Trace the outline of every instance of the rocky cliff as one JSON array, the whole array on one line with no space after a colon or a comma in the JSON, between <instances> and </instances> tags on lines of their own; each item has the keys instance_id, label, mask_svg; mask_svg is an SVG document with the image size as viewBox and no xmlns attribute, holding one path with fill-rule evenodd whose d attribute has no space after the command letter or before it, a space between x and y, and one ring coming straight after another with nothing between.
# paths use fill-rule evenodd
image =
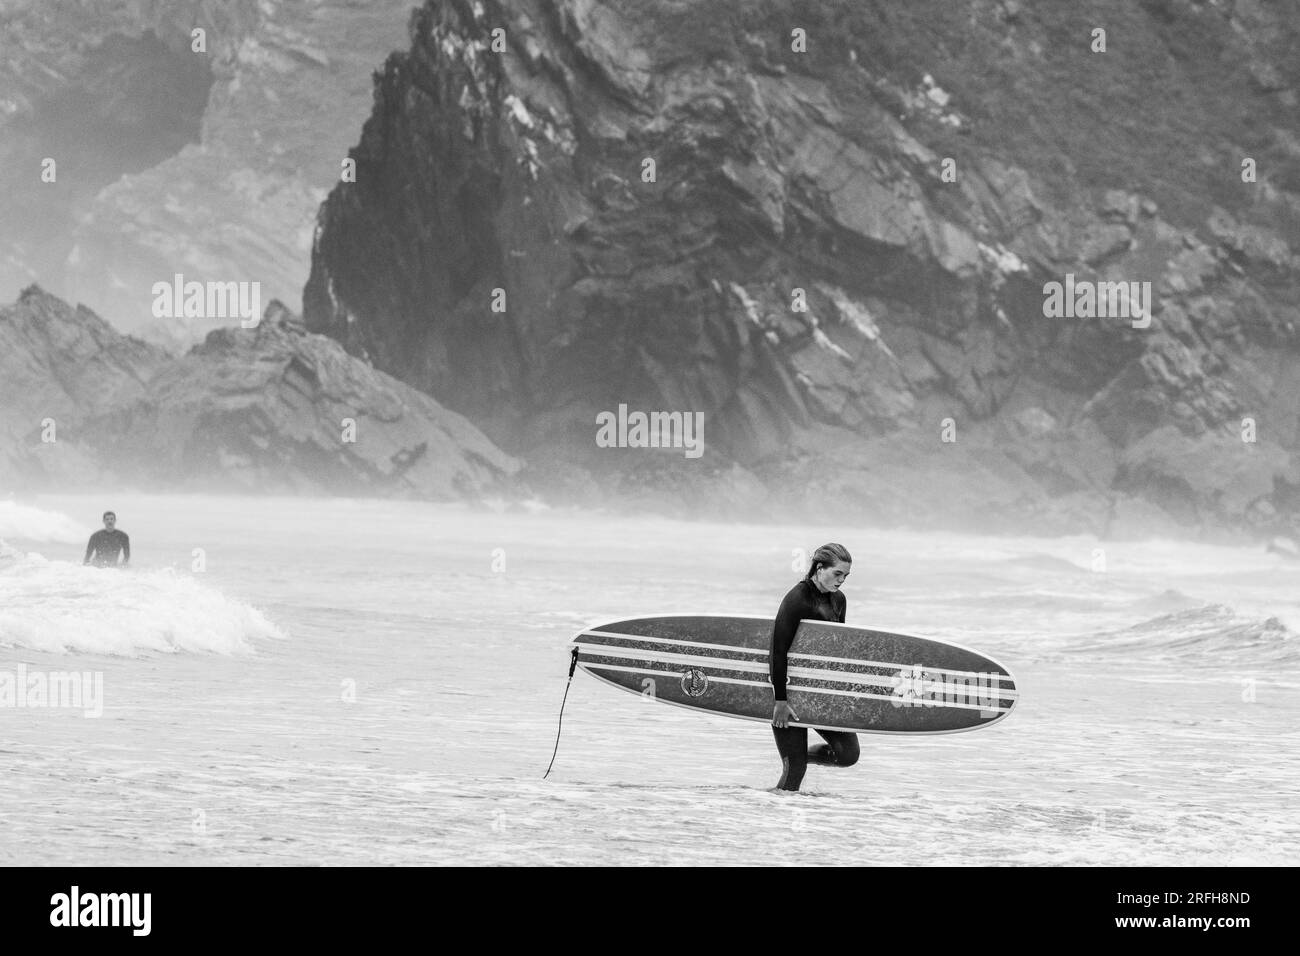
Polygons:
<instances>
[{"instance_id":1,"label":"rocky cliff","mask_svg":"<svg viewBox=\"0 0 1300 956\"><path fill-rule=\"evenodd\" d=\"M315 211L341 172L341 162L370 106L372 69L401 41L411 0L0 0L0 302L35 280L59 295L89 303L118 327L184 349L222 322L153 320L151 286L180 272L197 281L260 281L263 304L277 297L296 306L307 275ZM44 159L56 160L56 181L41 180ZM202 49L196 51L193 30L203 30Z\"/></svg>"},{"instance_id":2,"label":"rocky cliff","mask_svg":"<svg viewBox=\"0 0 1300 956\"><path fill-rule=\"evenodd\" d=\"M409 50L390 56L376 79L374 109L354 150L359 181L336 185L321 210L304 304L305 322L478 423L495 441L530 460L529 478L558 498L637 500L753 515L798 514L1057 530L1270 525L1298 507L1300 127L1296 120L1300 10L1259 0L962 0L823 0L428 0L411 19ZM597 445L596 416L620 407L704 414L704 456ZM1151 282L1152 319L1045 316L1045 288L1070 276L1082 282Z\"/></svg>"},{"instance_id":3,"label":"rocky cliff","mask_svg":"<svg viewBox=\"0 0 1300 956\"><path fill-rule=\"evenodd\" d=\"M392 495L433 499L473 499L500 492L520 466L461 416L346 353L335 340L305 332L302 322L274 301L256 329L220 329L180 359L119 333L85 307L75 308L33 286L13 306L0 310L0 488L87 488L110 483L169 490L292 492Z\"/></svg>"},{"instance_id":4,"label":"rocky cliff","mask_svg":"<svg viewBox=\"0 0 1300 956\"><path fill-rule=\"evenodd\" d=\"M9 491L15 486L36 489L85 486L101 477L102 471L95 448L99 437L88 430L84 423L107 410L142 399L149 381L170 359L160 348L121 334L84 306L73 307L33 285L24 291L15 304L0 309L0 490Z\"/></svg>"}]
</instances>

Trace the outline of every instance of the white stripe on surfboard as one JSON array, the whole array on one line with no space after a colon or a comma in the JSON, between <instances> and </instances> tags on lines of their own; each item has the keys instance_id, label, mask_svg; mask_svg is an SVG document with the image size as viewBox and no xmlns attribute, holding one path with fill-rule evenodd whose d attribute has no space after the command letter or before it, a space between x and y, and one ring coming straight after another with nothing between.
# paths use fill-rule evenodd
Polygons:
<instances>
[{"instance_id":1,"label":"white stripe on surfboard","mask_svg":"<svg viewBox=\"0 0 1300 956\"><path fill-rule=\"evenodd\" d=\"M575 642L583 652L601 656L643 661L698 665L751 673L768 673L768 665L764 663L690 654L678 654L666 651ZM788 676L842 683L893 688L899 675L880 675L797 667L788 667ZM965 681L927 680L909 673L903 679L919 681L926 689L946 695L970 696L980 687L972 687ZM1018 691L991 685L989 697L1012 700L1018 699ZM942 674L963 673L959 672L946 672L941 668L929 668ZM906 665L904 669L911 671L912 665ZM898 665L888 665L892 669L897 669Z\"/></svg>"},{"instance_id":2,"label":"white stripe on surfboard","mask_svg":"<svg viewBox=\"0 0 1300 956\"><path fill-rule=\"evenodd\" d=\"M767 673L769 668L767 662L747 661L703 655L685 654L641 648L607 645L609 644L575 642L584 652L606 656L634 659L657 660L678 663L693 663L734 670L758 673Z\"/></svg>"},{"instance_id":3,"label":"white stripe on surfboard","mask_svg":"<svg viewBox=\"0 0 1300 956\"><path fill-rule=\"evenodd\" d=\"M767 674L767 666L752 662L740 662L697 655L685 655L631 648L615 648L608 645L577 644L584 652L601 656L652 663L656 662L714 667L724 670ZM891 689L897 686L898 676L854 674L842 671L827 671L808 668L790 667L788 677ZM938 695L980 699L979 691L986 689L963 682L936 681L922 677L918 678L908 674L903 679L911 682L915 681L926 692ZM988 687L988 699L1018 700L1018 691ZM762 686L770 686L769 682L763 682Z\"/></svg>"},{"instance_id":4,"label":"white stripe on surfboard","mask_svg":"<svg viewBox=\"0 0 1300 956\"><path fill-rule=\"evenodd\" d=\"M684 672L678 672L670 670L638 667L590 662L580 662L578 666L586 668L634 673L652 674L680 678L684 676ZM750 686L770 688L770 683L753 681L736 678L728 678L709 675L709 682L716 682Z\"/></svg>"},{"instance_id":5,"label":"white stripe on surfboard","mask_svg":"<svg viewBox=\"0 0 1300 956\"><path fill-rule=\"evenodd\" d=\"M812 619L803 619L800 624L806 624L813 628L822 627L850 627L856 630L870 631L896 637L909 638L967 652L994 665L1008 680L1015 681L1009 669L988 654L952 640L935 638L897 630L891 627L868 624L857 624L851 625ZM749 620L771 623L773 619L768 615L703 613L697 612L661 612L632 619L625 619L594 625L594 629L598 631L611 624L629 624L660 619L703 619L712 621ZM623 633L619 636L629 636ZM617 634L621 632L607 632Z\"/></svg>"},{"instance_id":6,"label":"white stripe on surfboard","mask_svg":"<svg viewBox=\"0 0 1300 956\"><path fill-rule=\"evenodd\" d=\"M581 636L601 636L666 644L685 645L707 649L722 650L753 654L768 654L767 649L757 649L738 646L655 637L651 636L592 630L582 632Z\"/></svg>"},{"instance_id":7,"label":"white stripe on surfboard","mask_svg":"<svg viewBox=\"0 0 1300 956\"><path fill-rule=\"evenodd\" d=\"M674 654L665 650L646 650L642 648L613 648L606 644L577 644L586 653L601 657L612 657L641 662L684 663L684 665L705 666L751 674L766 674L768 667L747 661L730 661L726 658L705 657L701 654ZM955 683L917 678L908 674L904 679L913 682L925 691L943 696L983 698L1015 701L1019 696L1019 692L993 687L988 687L989 695L977 695L983 689L966 683ZM825 680L839 684L857 684L861 687L897 687L897 676L848 674L844 671L831 671L815 670L810 667L790 667L787 674L792 678L802 678L808 680Z\"/></svg>"},{"instance_id":8,"label":"white stripe on surfboard","mask_svg":"<svg viewBox=\"0 0 1300 956\"><path fill-rule=\"evenodd\" d=\"M938 699L903 698L895 695L884 695L827 688L820 688L803 685L787 685L787 690L797 690L810 693L819 693L892 702L897 702L900 707L943 707L1001 713L1009 712L1010 708L951 702ZM669 670L580 662L579 666L584 668L634 673L664 675L681 678L683 673ZM724 683L769 688L769 683L730 678L709 676L709 680Z\"/></svg>"},{"instance_id":9,"label":"white stripe on surfboard","mask_svg":"<svg viewBox=\"0 0 1300 956\"><path fill-rule=\"evenodd\" d=\"M677 639L672 639L597 630L589 630L581 633L579 637L591 636L610 637L633 641L643 641L759 655L767 657L769 650ZM919 666L914 662L908 663L871 661L810 654L790 653L789 659L849 664L893 669ZM1009 681L1014 679L1009 675L990 672L976 672L943 668L933 665L918 665L940 670L951 675L990 678ZM983 656L964 648L959 648L977 656ZM897 635L924 641L911 635Z\"/></svg>"},{"instance_id":10,"label":"white stripe on surfboard","mask_svg":"<svg viewBox=\"0 0 1300 956\"><path fill-rule=\"evenodd\" d=\"M1009 712L1011 707L989 706L926 698L905 698L895 695L880 695L829 688L817 688L804 685L787 684L787 691L795 690L813 693L821 693L896 702L899 707L945 707L1001 713Z\"/></svg>"},{"instance_id":11,"label":"white stripe on surfboard","mask_svg":"<svg viewBox=\"0 0 1300 956\"><path fill-rule=\"evenodd\" d=\"M870 734L877 736L905 736L909 737L924 736L928 737L972 732L986 728L1007 719L1009 711L983 722L937 728L923 728L917 727L887 730L876 727L847 727L835 725L816 724L816 728L852 733ZM767 723L771 720L768 716L721 710L707 711L721 717ZM626 685L594 671L588 671L590 677L625 691L635 692ZM667 705L700 712L703 708L669 698L655 697L658 702ZM790 726L809 727L813 725L797 720L791 720Z\"/></svg>"}]
</instances>

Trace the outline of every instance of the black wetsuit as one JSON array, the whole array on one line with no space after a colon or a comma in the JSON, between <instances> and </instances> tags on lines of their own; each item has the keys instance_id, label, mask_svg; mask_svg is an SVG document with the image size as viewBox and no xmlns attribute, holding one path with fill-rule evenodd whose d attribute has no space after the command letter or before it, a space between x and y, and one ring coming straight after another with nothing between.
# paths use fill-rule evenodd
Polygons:
<instances>
[{"instance_id":1,"label":"black wetsuit","mask_svg":"<svg viewBox=\"0 0 1300 956\"><path fill-rule=\"evenodd\" d=\"M822 620L844 623L847 600L841 591L822 592L807 578L794 586L784 598L774 623L769 659L770 675L776 701L786 700L787 656L801 619ZM784 790L798 790L810 759L815 762L846 766L856 763L860 747L855 733L817 729L817 733L828 742L809 751L807 747L807 728L790 726L779 728L773 725L772 730L783 764L783 772L777 787Z\"/></svg>"},{"instance_id":2,"label":"black wetsuit","mask_svg":"<svg viewBox=\"0 0 1300 956\"><path fill-rule=\"evenodd\" d=\"M128 535L117 529L111 531L104 529L93 533L89 540L83 564L92 563L100 567L117 565L119 556L124 554L123 565L130 562L130 548Z\"/></svg>"}]
</instances>

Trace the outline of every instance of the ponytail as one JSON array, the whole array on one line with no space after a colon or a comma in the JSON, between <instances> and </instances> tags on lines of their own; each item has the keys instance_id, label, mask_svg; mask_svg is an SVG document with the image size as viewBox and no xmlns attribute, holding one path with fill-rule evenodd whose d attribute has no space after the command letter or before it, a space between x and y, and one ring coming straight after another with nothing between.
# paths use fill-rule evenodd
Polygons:
<instances>
[{"instance_id":1,"label":"ponytail","mask_svg":"<svg viewBox=\"0 0 1300 956\"><path fill-rule=\"evenodd\" d=\"M805 580L811 580L816 571L823 567L829 566L836 563L852 563L852 557L843 545L836 543L829 543L821 546L812 554L809 568L805 576Z\"/></svg>"}]
</instances>

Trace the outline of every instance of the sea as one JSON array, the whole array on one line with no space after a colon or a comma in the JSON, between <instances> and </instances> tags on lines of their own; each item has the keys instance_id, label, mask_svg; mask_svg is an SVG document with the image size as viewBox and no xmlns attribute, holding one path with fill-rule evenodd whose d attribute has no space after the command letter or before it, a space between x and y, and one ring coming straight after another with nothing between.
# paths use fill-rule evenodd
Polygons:
<instances>
[{"instance_id":1,"label":"sea","mask_svg":"<svg viewBox=\"0 0 1300 956\"><path fill-rule=\"evenodd\" d=\"M1300 560L1259 548L1173 540L1101 541L1092 537L1002 537L851 525L704 522L492 502L477 506L383 500L130 494L13 496L0 502L0 864L28 865L1015 865L1295 865L1300 848ZM994 657L1015 675L1022 698L1009 718L974 732L928 736L864 735L857 766L810 766L801 793L773 792L781 767L767 724L692 712L619 690L579 672L568 683L569 641L589 625L658 613L773 614L814 548L833 540L853 553L846 621L959 642ZM109 508L132 540L129 570L83 567L84 544Z\"/></svg>"}]
</instances>

